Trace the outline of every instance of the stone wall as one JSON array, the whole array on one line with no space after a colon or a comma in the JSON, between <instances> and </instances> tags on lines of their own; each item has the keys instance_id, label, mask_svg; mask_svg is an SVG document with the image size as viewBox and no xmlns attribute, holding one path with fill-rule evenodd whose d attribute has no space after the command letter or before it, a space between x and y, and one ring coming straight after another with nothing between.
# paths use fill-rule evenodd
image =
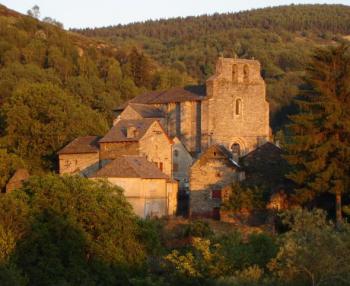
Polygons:
<instances>
[{"instance_id":1,"label":"stone wall","mask_svg":"<svg viewBox=\"0 0 350 286\"><path fill-rule=\"evenodd\" d=\"M178 183L173 181L169 181L168 183L167 181L167 212L169 216L171 216L176 215L177 211L178 201L177 203L178 193Z\"/></svg>"},{"instance_id":2,"label":"stone wall","mask_svg":"<svg viewBox=\"0 0 350 286\"><path fill-rule=\"evenodd\" d=\"M192 166L193 159L189 153L179 139L177 137L172 141L174 141L173 148L173 178L179 181L179 185L180 189L183 189L188 188L189 176L189 171L191 164Z\"/></svg>"},{"instance_id":3,"label":"stone wall","mask_svg":"<svg viewBox=\"0 0 350 286\"><path fill-rule=\"evenodd\" d=\"M242 156L269 140L270 129L269 126L269 105L266 99L266 88L265 83L260 74L260 62L253 60L229 59L219 58L217 66L216 74L207 81L208 113L208 121L207 130L204 129L204 133L208 133L209 139L209 145L217 143L222 144L230 150L233 144L239 144Z\"/></svg>"},{"instance_id":4,"label":"stone wall","mask_svg":"<svg viewBox=\"0 0 350 286\"><path fill-rule=\"evenodd\" d=\"M83 154L59 154L59 174L67 174L80 173L87 176L95 172L99 169L99 153L87 153Z\"/></svg>"},{"instance_id":5,"label":"stone wall","mask_svg":"<svg viewBox=\"0 0 350 286\"><path fill-rule=\"evenodd\" d=\"M154 122L143 137L139 142L139 155L145 156L148 161L156 163L158 167L167 175L170 177L172 176L172 163L173 165L172 156L172 142L169 138L164 132L164 131L158 122Z\"/></svg>"},{"instance_id":6,"label":"stone wall","mask_svg":"<svg viewBox=\"0 0 350 286\"><path fill-rule=\"evenodd\" d=\"M197 216L203 214L205 215L212 212L214 208L219 208L221 203L221 199L212 197L213 191L221 191L224 187L233 182L239 180L239 172L227 163L226 159L219 158L215 160L209 160L204 163L199 160L191 167L190 174L190 212L191 216Z\"/></svg>"},{"instance_id":7,"label":"stone wall","mask_svg":"<svg viewBox=\"0 0 350 286\"><path fill-rule=\"evenodd\" d=\"M152 179L130 178L108 178L108 181L115 185L120 187L124 190L124 194L127 200L132 206L135 213L136 214L141 217L144 218L148 216L162 216L167 215L167 205L168 201L166 179Z\"/></svg>"}]
</instances>

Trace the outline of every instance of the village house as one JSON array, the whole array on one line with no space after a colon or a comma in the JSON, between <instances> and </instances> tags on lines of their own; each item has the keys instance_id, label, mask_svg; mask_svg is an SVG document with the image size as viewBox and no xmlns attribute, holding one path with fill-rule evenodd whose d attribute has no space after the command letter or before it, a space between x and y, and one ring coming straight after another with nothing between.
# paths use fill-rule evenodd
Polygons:
<instances>
[{"instance_id":1,"label":"village house","mask_svg":"<svg viewBox=\"0 0 350 286\"><path fill-rule=\"evenodd\" d=\"M172 148L173 142L166 133L158 120L146 118L148 119L128 119L118 121L103 138L99 140L100 148L100 160L114 159L122 155L138 155L145 156L149 161L154 163L160 170L170 177L172 174Z\"/></svg>"},{"instance_id":2,"label":"village house","mask_svg":"<svg viewBox=\"0 0 350 286\"><path fill-rule=\"evenodd\" d=\"M112 184L120 187L124 190L124 194L127 200L132 206L135 213L142 218L151 217L159 217L169 215L175 215L177 207L177 182L172 180L144 157L138 156L121 156L108 162L99 170L88 177L95 179L105 178Z\"/></svg>"},{"instance_id":3,"label":"village house","mask_svg":"<svg viewBox=\"0 0 350 286\"><path fill-rule=\"evenodd\" d=\"M190 170L190 217L207 217L219 219L220 215L220 209L222 201L222 193L224 188L234 182L239 182L244 178L244 174L238 164L233 158L232 153L227 150L223 145L212 145L201 155L199 159L195 161Z\"/></svg>"},{"instance_id":4,"label":"village house","mask_svg":"<svg viewBox=\"0 0 350 286\"><path fill-rule=\"evenodd\" d=\"M87 176L91 173L99 169L100 165L100 161L98 141L99 141L100 137L96 136L87 136L83 137L79 137L71 142L58 152L59 162L59 174L81 174Z\"/></svg>"}]
</instances>

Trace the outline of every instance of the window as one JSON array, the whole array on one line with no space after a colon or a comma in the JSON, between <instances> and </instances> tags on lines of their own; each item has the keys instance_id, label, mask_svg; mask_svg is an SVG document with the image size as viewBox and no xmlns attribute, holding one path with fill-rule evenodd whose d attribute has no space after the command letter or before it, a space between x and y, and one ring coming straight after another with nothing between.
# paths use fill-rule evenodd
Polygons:
<instances>
[{"instance_id":1,"label":"window","mask_svg":"<svg viewBox=\"0 0 350 286\"><path fill-rule=\"evenodd\" d=\"M221 190L212 190L212 199L221 199Z\"/></svg>"},{"instance_id":2,"label":"window","mask_svg":"<svg viewBox=\"0 0 350 286\"><path fill-rule=\"evenodd\" d=\"M179 167L178 164L179 163L173 163L173 172L178 172Z\"/></svg>"},{"instance_id":3,"label":"window","mask_svg":"<svg viewBox=\"0 0 350 286\"><path fill-rule=\"evenodd\" d=\"M160 162L159 164L159 168L162 172L163 170L163 162Z\"/></svg>"},{"instance_id":4,"label":"window","mask_svg":"<svg viewBox=\"0 0 350 286\"><path fill-rule=\"evenodd\" d=\"M232 67L232 81L236 81L237 77L237 66L235 63Z\"/></svg>"},{"instance_id":5,"label":"window","mask_svg":"<svg viewBox=\"0 0 350 286\"><path fill-rule=\"evenodd\" d=\"M240 151L241 153L240 146L238 143L234 143L233 145L232 143L231 150L234 155L236 155L240 156Z\"/></svg>"},{"instance_id":6,"label":"window","mask_svg":"<svg viewBox=\"0 0 350 286\"><path fill-rule=\"evenodd\" d=\"M177 157L178 157L179 153L179 151L178 150L174 150L174 156Z\"/></svg>"},{"instance_id":7,"label":"window","mask_svg":"<svg viewBox=\"0 0 350 286\"><path fill-rule=\"evenodd\" d=\"M241 115L242 111L242 100L240 99L236 99L235 114L237 115Z\"/></svg>"},{"instance_id":8,"label":"window","mask_svg":"<svg viewBox=\"0 0 350 286\"><path fill-rule=\"evenodd\" d=\"M249 69L248 65L244 65L243 71L244 81L248 81L249 77Z\"/></svg>"},{"instance_id":9,"label":"window","mask_svg":"<svg viewBox=\"0 0 350 286\"><path fill-rule=\"evenodd\" d=\"M65 160L64 162L64 166L67 168L69 168L71 165L71 161L69 160Z\"/></svg>"}]
</instances>

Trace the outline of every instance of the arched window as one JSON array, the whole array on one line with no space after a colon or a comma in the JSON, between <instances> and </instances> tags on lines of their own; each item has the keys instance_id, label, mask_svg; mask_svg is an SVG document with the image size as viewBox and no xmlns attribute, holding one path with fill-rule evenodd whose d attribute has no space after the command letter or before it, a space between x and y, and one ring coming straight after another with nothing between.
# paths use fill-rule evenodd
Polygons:
<instances>
[{"instance_id":1,"label":"arched window","mask_svg":"<svg viewBox=\"0 0 350 286\"><path fill-rule=\"evenodd\" d=\"M249 77L249 69L248 65L244 65L243 69L243 73L244 81L248 81Z\"/></svg>"},{"instance_id":2,"label":"arched window","mask_svg":"<svg viewBox=\"0 0 350 286\"><path fill-rule=\"evenodd\" d=\"M236 81L237 79L237 70L238 72L237 66L235 63L232 67L232 81Z\"/></svg>"},{"instance_id":3,"label":"arched window","mask_svg":"<svg viewBox=\"0 0 350 286\"><path fill-rule=\"evenodd\" d=\"M240 99L236 99L235 110L235 114L237 115L241 115L242 111L242 100Z\"/></svg>"},{"instance_id":4,"label":"arched window","mask_svg":"<svg viewBox=\"0 0 350 286\"><path fill-rule=\"evenodd\" d=\"M231 148L232 154L236 156L240 156L241 151L240 149L240 145L237 143L233 143L235 144L232 144Z\"/></svg>"},{"instance_id":5,"label":"arched window","mask_svg":"<svg viewBox=\"0 0 350 286\"><path fill-rule=\"evenodd\" d=\"M178 157L179 153L179 151L178 150L174 150L174 156L177 157Z\"/></svg>"}]
</instances>

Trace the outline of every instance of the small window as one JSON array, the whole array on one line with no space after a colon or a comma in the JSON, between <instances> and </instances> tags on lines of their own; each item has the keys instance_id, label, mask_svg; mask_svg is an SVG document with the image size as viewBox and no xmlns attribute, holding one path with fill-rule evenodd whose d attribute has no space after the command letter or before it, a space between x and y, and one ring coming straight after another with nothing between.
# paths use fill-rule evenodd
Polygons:
<instances>
[{"instance_id":1,"label":"small window","mask_svg":"<svg viewBox=\"0 0 350 286\"><path fill-rule=\"evenodd\" d=\"M178 157L179 153L179 151L178 150L174 150L174 156L177 157Z\"/></svg>"},{"instance_id":2,"label":"small window","mask_svg":"<svg viewBox=\"0 0 350 286\"><path fill-rule=\"evenodd\" d=\"M213 156L216 156L216 152L212 153L215 155Z\"/></svg>"},{"instance_id":3,"label":"small window","mask_svg":"<svg viewBox=\"0 0 350 286\"><path fill-rule=\"evenodd\" d=\"M248 65L244 65L243 71L244 81L248 81L249 77L249 69Z\"/></svg>"},{"instance_id":4,"label":"small window","mask_svg":"<svg viewBox=\"0 0 350 286\"><path fill-rule=\"evenodd\" d=\"M71 161L69 160L65 160L64 162L64 166L67 168L69 168L71 165Z\"/></svg>"},{"instance_id":5,"label":"small window","mask_svg":"<svg viewBox=\"0 0 350 286\"><path fill-rule=\"evenodd\" d=\"M179 163L174 163L173 166L173 172L178 172L179 167L178 164Z\"/></svg>"},{"instance_id":6,"label":"small window","mask_svg":"<svg viewBox=\"0 0 350 286\"><path fill-rule=\"evenodd\" d=\"M159 168L162 172L163 170L163 163L161 161L159 164Z\"/></svg>"},{"instance_id":7,"label":"small window","mask_svg":"<svg viewBox=\"0 0 350 286\"><path fill-rule=\"evenodd\" d=\"M242 100L240 99L236 99L235 114L237 115L241 115L242 111Z\"/></svg>"},{"instance_id":8,"label":"small window","mask_svg":"<svg viewBox=\"0 0 350 286\"><path fill-rule=\"evenodd\" d=\"M241 153L240 146L238 143L234 143L233 145L232 143L231 150L234 155L236 155L240 156L240 151Z\"/></svg>"},{"instance_id":9,"label":"small window","mask_svg":"<svg viewBox=\"0 0 350 286\"><path fill-rule=\"evenodd\" d=\"M212 190L212 199L221 199L222 195L221 194L221 190Z\"/></svg>"},{"instance_id":10,"label":"small window","mask_svg":"<svg viewBox=\"0 0 350 286\"><path fill-rule=\"evenodd\" d=\"M235 63L232 67L232 81L236 81L237 77L237 66Z\"/></svg>"}]
</instances>

